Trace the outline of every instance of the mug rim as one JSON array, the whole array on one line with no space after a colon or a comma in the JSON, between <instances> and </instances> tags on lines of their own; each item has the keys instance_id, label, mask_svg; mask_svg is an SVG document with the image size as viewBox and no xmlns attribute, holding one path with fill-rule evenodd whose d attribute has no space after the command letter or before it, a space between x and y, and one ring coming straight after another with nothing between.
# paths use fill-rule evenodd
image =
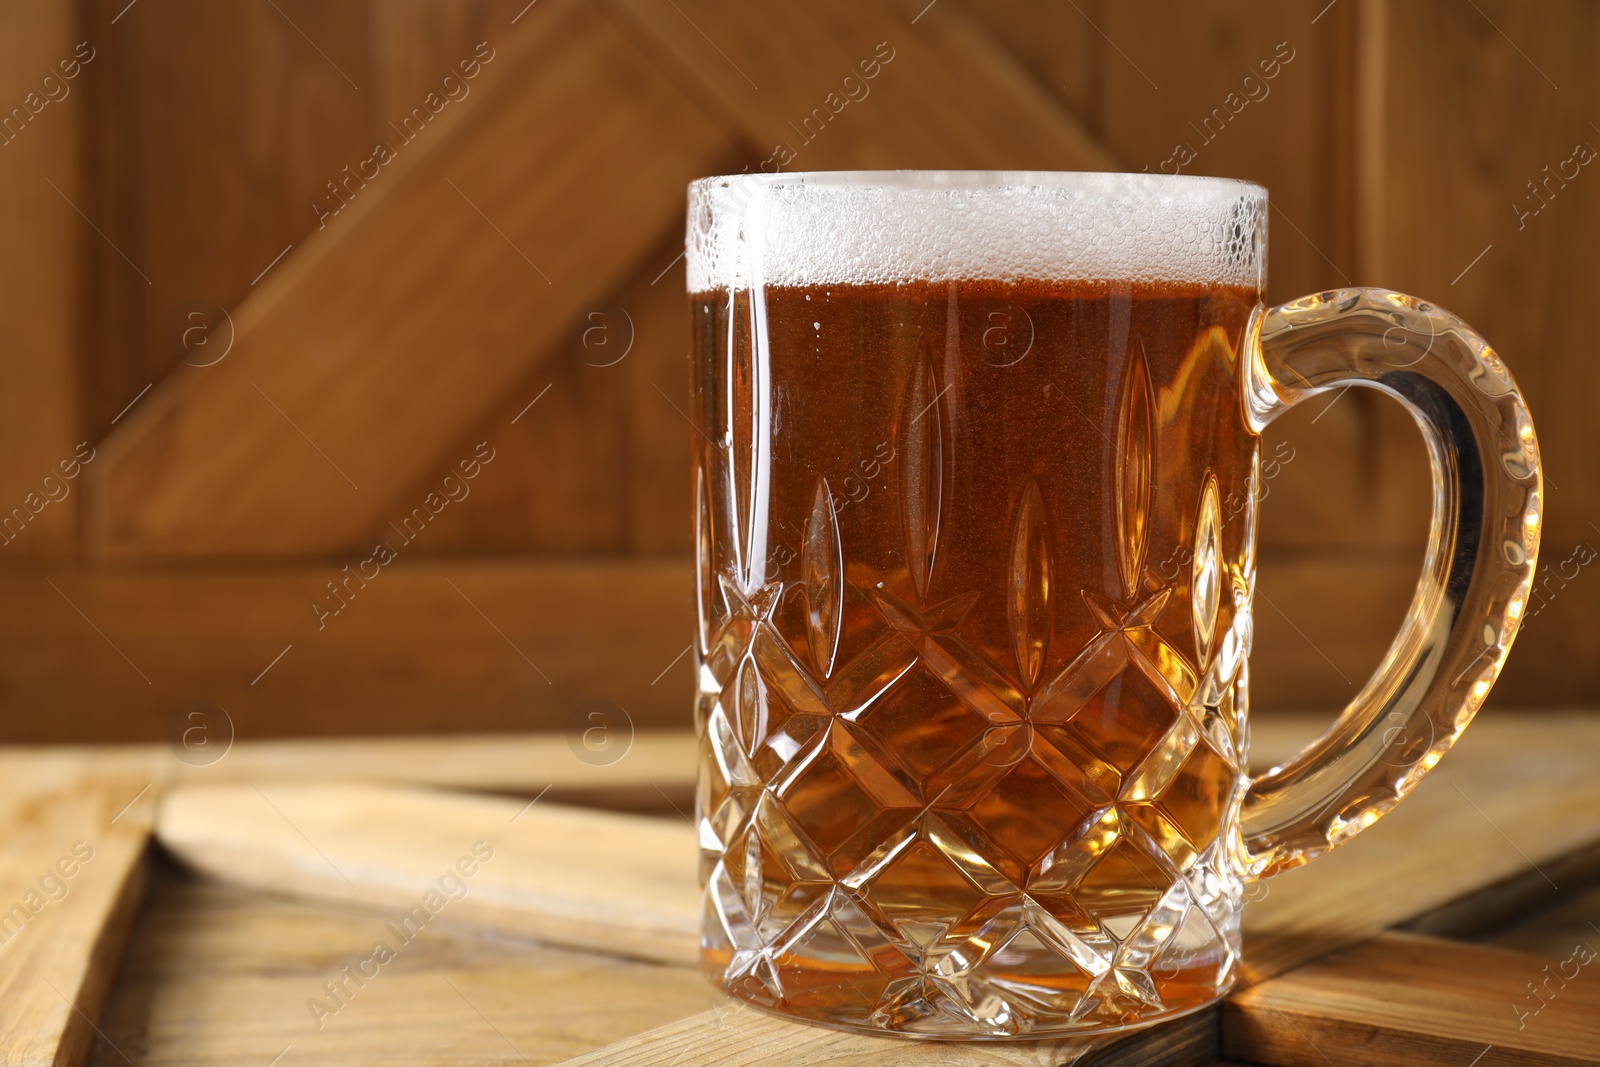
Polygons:
<instances>
[{"instance_id":1,"label":"mug rim","mask_svg":"<svg viewBox=\"0 0 1600 1067\"><path fill-rule=\"evenodd\" d=\"M860 191L957 190L968 191L1034 189L1066 190L1112 196L1123 193L1165 190L1195 192L1208 189L1220 198L1247 196L1266 202L1270 193L1264 185L1246 179L1201 175L1106 171L991 170L908 168L904 169L792 171L712 175L690 181L690 191L720 186L780 186L849 187Z\"/></svg>"}]
</instances>

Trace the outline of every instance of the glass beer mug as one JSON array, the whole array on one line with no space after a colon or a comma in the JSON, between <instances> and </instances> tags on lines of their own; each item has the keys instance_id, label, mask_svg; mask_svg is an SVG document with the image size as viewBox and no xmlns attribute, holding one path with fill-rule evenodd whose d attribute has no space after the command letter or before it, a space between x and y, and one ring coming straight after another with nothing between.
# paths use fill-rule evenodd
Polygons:
<instances>
[{"instance_id":1,"label":"glass beer mug","mask_svg":"<svg viewBox=\"0 0 1600 1067\"><path fill-rule=\"evenodd\" d=\"M1502 361L1469 326L1441 308L1395 292L1351 287L1264 309L1267 191L1245 181L1138 174L886 172L710 177L689 187L687 270L691 297L698 598L697 709L704 968L728 994L761 1008L836 1027L944 1038L1047 1036L1115 1031L1189 1013L1223 996L1238 975L1243 886L1313 859L1378 820L1434 766L1481 705L1507 657L1532 578L1541 519L1540 463L1529 412ZM1381 667L1329 730L1294 761L1256 778L1247 774L1248 683L1262 428L1304 398L1349 386L1375 387L1404 404L1422 430L1433 470L1433 527L1414 601Z\"/></svg>"}]
</instances>

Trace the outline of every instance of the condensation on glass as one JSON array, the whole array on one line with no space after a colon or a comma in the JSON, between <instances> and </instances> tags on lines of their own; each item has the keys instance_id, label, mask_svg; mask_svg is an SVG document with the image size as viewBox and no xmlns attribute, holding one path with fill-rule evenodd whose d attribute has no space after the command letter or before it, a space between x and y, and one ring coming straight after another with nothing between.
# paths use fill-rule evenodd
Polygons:
<instances>
[{"instance_id":1,"label":"condensation on glass","mask_svg":"<svg viewBox=\"0 0 1600 1067\"><path fill-rule=\"evenodd\" d=\"M1479 336L1448 312L1395 292L1347 288L1264 310L1266 191L1247 182L1143 175L901 172L711 178L691 185L687 260L693 329L697 599L698 828L704 896L703 966L728 994L762 1008L827 1025L938 1038L1035 1037L1138 1027L1201 1008L1231 988L1240 967L1240 916L1246 883L1308 861L1374 822L1433 767L1481 705L1511 645L1533 573L1540 525L1540 470L1532 423L1507 370ZM1420 425L1434 469L1434 528L1409 616L1380 668L1327 733L1289 765L1248 777L1248 676L1262 427L1301 399L1357 384L1398 398Z\"/></svg>"}]
</instances>

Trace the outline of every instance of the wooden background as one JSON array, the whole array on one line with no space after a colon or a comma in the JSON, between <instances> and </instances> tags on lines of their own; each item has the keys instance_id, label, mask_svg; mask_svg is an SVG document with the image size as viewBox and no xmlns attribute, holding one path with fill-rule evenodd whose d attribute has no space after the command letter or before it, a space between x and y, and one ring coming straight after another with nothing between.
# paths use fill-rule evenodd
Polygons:
<instances>
[{"instance_id":1,"label":"wooden background","mask_svg":"<svg viewBox=\"0 0 1600 1067\"><path fill-rule=\"evenodd\" d=\"M1579 564L1600 542L1597 364L1581 318L1600 275L1600 175L1541 183L1581 145L1600 145L1597 10L1580 0L1217 2L966 0L749 4L728 0L13 0L0 15L0 106L24 108L0 154L0 510L29 509L0 549L0 741L163 738L196 706L225 709L239 736L562 727L586 700L614 700L639 727L687 723L690 566L682 213L687 180L757 165L882 41L894 60L796 156L789 169L936 167L1160 170L1184 142L1195 154L1186 172L1250 177L1271 189L1271 290L1275 300L1345 284L1382 285L1427 296L1465 316L1498 347L1527 393L1543 443L1549 494L1542 568L1549 603L1529 623L1494 699L1504 705L1600 700L1600 578ZM1282 462L1265 503L1254 681L1258 708L1336 708L1379 660L1411 592L1427 523L1428 483L1419 437L1399 408L1358 391L1284 418L1265 447ZM473 453L494 457L375 579L329 591ZM396 129L476 53L491 57L407 143ZM400 146L370 181L346 180L380 139ZM1259 96L1206 135L1203 120L1247 88ZM70 82L58 71L81 41L94 56ZM1282 61L1265 94L1244 79L1271 58ZM70 482L58 473L80 446L94 456Z\"/></svg>"}]
</instances>

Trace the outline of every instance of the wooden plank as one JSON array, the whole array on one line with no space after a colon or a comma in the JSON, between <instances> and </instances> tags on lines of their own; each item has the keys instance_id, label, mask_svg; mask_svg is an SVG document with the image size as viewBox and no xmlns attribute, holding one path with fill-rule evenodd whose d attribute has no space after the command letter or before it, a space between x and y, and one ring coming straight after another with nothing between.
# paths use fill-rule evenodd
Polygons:
<instances>
[{"instance_id":1,"label":"wooden plank","mask_svg":"<svg viewBox=\"0 0 1600 1067\"><path fill-rule=\"evenodd\" d=\"M9 742L162 740L187 706L199 702L225 708L241 738L448 731L564 730L587 701L611 700L638 729L686 726L691 704L683 653L692 629L689 564L673 560L425 561L400 557L364 586L348 585L340 562L282 567L91 573L59 570L0 576L0 596L9 607L0 617L0 737ZM339 606L327 584L338 580L348 602L320 628L312 604Z\"/></svg>"},{"instance_id":2,"label":"wooden plank","mask_svg":"<svg viewBox=\"0 0 1600 1067\"><path fill-rule=\"evenodd\" d=\"M399 503L366 539L395 541L389 522L403 522L406 501L419 501L440 487L442 475L451 473L462 458L472 456L478 442L491 441L499 463L470 486L471 504L447 509L415 544L419 555L449 555L467 552L524 553L619 553L629 547L629 398L618 377L626 372L585 366L572 352L570 323L554 346L515 387L506 389L492 416L466 427L455 443L441 450L437 464L396 499ZM606 300L595 307L614 306Z\"/></svg>"},{"instance_id":3,"label":"wooden plank","mask_svg":"<svg viewBox=\"0 0 1600 1067\"><path fill-rule=\"evenodd\" d=\"M89 1062L95 1067L128 1067L118 1049L141 1067L211 1064L217 1067L264 1067L289 1046L280 1063L317 1067L369 1063L413 1067L482 1064L542 1066L707 1008L715 994L694 969L638 963L544 946L509 937L483 937L438 921L404 944L383 926L388 916L291 900L195 879L160 865L101 1025L106 1037ZM372 959L376 941L394 952L381 966ZM325 983L339 983L331 997Z\"/></svg>"},{"instance_id":4,"label":"wooden plank","mask_svg":"<svg viewBox=\"0 0 1600 1067\"><path fill-rule=\"evenodd\" d=\"M1097 1040L1077 1039L1024 1042L921 1042L840 1032L795 1022L728 1002L712 1010L641 1034L563 1062L563 1067L638 1067L683 1061L715 1067L756 1067L760 1065L807 1067L824 1064L879 1065L917 1064L932 1067L1092 1067L1114 1063L1118 1067L1196 1067L1217 1062L1217 1036L1214 1012L1192 1015L1130 1037Z\"/></svg>"},{"instance_id":5,"label":"wooden plank","mask_svg":"<svg viewBox=\"0 0 1600 1067\"><path fill-rule=\"evenodd\" d=\"M8 356L0 364L0 523L0 547L9 555L58 556L75 554L81 481L63 476L65 470L77 471L79 434L77 353L82 342L83 299L87 270L85 256L99 239L74 206L87 206L83 136L87 119L84 67L77 54L86 32L74 5L8 4L0 18L0 180L0 285L11 311L0 326L0 344ZM104 54L89 43L80 53L92 63Z\"/></svg>"},{"instance_id":6,"label":"wooden plank","mask_svg":"<svg viewBox=\"0 0 1600 1067\"><path fill-rule=\"evenodd\" d=\"M389 122L399 123L429 92L445 88L442 81L447 74L462 82L461 61L471 59L479 42L499 43L513 25L544 17L550 9L527 8L527 0L460 0L448 4L430 0L386 0L371 7L369 18L370 79L371 83L369 133L381 137ZM467 81L467 91L458 103L470 98L476 78Z\"/></svg>"},{"instance_id":7,"label":"wooden plank","mask_svg":"<svg viewBox=\"0 0 1600 1067\"><path fill-rule=\"evenodd\" d=\"M316 226L311 204L328 193L324 184L370 153L368 7L366 0L336 5L297 0L271 5L218 5L199 0L168 0L124 12L127 0L91 0L88 21L102 54L86 72L94 93L92 217L115 246L94 237L96 315L91 318L85 393L87 422L96 439L112 429L112 420L152 382L221 357L230 330L218 310L235 307L270 261Z\"/></svg>"},{"instance_id":8,"label":"wooden plank","mask_svg":"<svg viewBox=\"0 0 1600 1067\"><path fill-rule=\"evenodd\" d=\"M1252 709L1341 708L1350 701L1378 664L1402 622L1420 572L1420 552L1414 559L1273 552L1261 549L1254 613L1254 641L1251 664ZM1496 696L1511 701L1515 696L1497 689Z\"/></svg>"},{"instance_id":9,"label":"wooden plank","mask_svg":"<svg viewBox=\"0 0 1600 1067\"><path fill-rule=\"evenodd\" d=\"M1594 947L1556 963L1539 956L1407 934L1387 934L1232 996L1224 1007L1222 1041L1225 1054L1245 1060L1294 1067L1358 1062L1369 1067L1412 1067L1416 1065L1591 1065L1600 1061L1600 984L1583 967L1597 958ZM1600 943L1600 936L1591 934L1589 944Z\"/></svg>"},{"instance_id":10,"label":"wooden plank","mask_svg":"<svg viewBox=\"0 0 1600 1067\"><path fill-rule=\"evenodd\" d=\"M682 822L588 811L559 805L392 787L263 783L181 786L166 793L155 830L162 845L186 865L214 877L254 888L375 908L397 916L416 915L418 930L442 912L451 920L587 950L689 965L697 960L700 914L694 829Z\"/></svg>"},{"instance_id":11,"label":"wooden plank","mask_svg":"<svg viewBox=\"0 0 1600 1067\"><path fill-rule=\"evenodd\" d=\"M754 6L726 0L665 3L660 0L614 0L614 5L739 127L769 170L929 167L1112 169L1116 157L1048 96L1016 61L955 9L935 10L916 22L897 5L861 5L839 0ZM861 63L876 75L863 83ZM782 144L793 154L774 152Z\"/></svg>"},{"instance_id":12,"label":"wooden plank","mask_svg":"<svg viewBox=\"0 0 1600 1067\"><path fill-rule=\"evenodd\" d=\"M179 719L191 735L174 737L174 744L101 745L91 749L96 773L155 782L159 788L184 783L242 783L252 781L314 782L331 780L398 784L557 797L583 797L661 790L675 799L694 782L696 741L691 730L641 730L629 737L619 726L615 753L583 748L583 738L568 733L460 735L228 742L227 725L216 716ZM85 760L86 748L81 745L0 747L0 775L43 774L53 767L66 775ZM604 754L605 760L583 760L577 752Z\"/></svg>"},{"instance_id":13,"label":"wooden plank","mask_svg":"<svg viewBox=\"0 0 1600 1067\"><path fill-rule=\"evenodd\" d=\"M1563 955L1570 948L1573 931L1583 933L1589 924L1600 920L1600 838L1559 857L1524 870L1467 897L1409 920L1399 928L1412 933L1481 941L1523 951L1540 951L1535 946L1548 947L1552 938L1563 943L1556 946Z\"/></svg>"},{"instance_id":14,"label":"wooden plank","mask_svg":"<svg viewBox=\"0 0 1600 1067\"><path fill-rule=\"evenodd\" d=\"M118 964L123 943L140 895L151 815L149 782L132 778L91 778L81 752L71 765L54 767L48 776L31 767L13 768L0 792L0 1005L0 1063L10 1067L68 1067L82 1062L95 1038L93 1027Z\"/></svg>"},{"instance_id":15,"label":"wooden plank","mask_svg":"<svg viewBox=\"0 0 1600 1067\"><path fill-rule=\"evenodd\" d=\"M688 346L689 318L685 293L686 279L681 236L674 230L653 260L646 260L649 269L659 262L670 263L644 284L635 284L622 300L637 324L635 345L628 362L631 493L630 502L631 548L637 552L692 552L691 442L695 432L685 413L690 411Z\"/></svg>"},{"instance_id":16,"label":"wooden plank","mask_svg":"<svg viewBox=\"0 0 1600 1067\"><path fill-rule=\"evenodd\" d=\"M239 556L255 553L355 550L370 530L422 503L398 497L436 465L442 448L486 413L565 329L574 309L612 290L665 224L682 210L682 184L728 155L727 141L643 50L588 8L573 7L559 17L545 12L515 49L508 41L454 128L397 150L393 174L381 172L329 226L269 273L233 316L237 340L226 362L160 386L123 421L94 467L99 504L92 520L93 544L111 554ZM622 145L652 166L593 165Z\"/></svg>"},{"instance_id":17,"label":"wooden plank","mask_svg":"<svg viewBox=\"0 0 1600 1067\"><path fill-rule=\"evenodd\" d=\"M1547 493L1536 597L1504 679L1554 701L1582 700L1600 690L1600 633L1591 607L1598 578L1582 561L1600 546L1600 455L1600 425L1591 412L1600 377L1583 317L1569 313L1600 285L1600 188L1591 165L1576 162L1575 149L1600 150L1600 134L1591 126L1600 100L1600 75L1592 59L1600 38L1600 10L1575 0L1540 5L1536 11L1506 1L1456 5L1440 0L1371 5L1387 43L1380 72L1390 104L1381 131L1381 195L1372 202L1372 226L1382 238L1383 284L1436 299L1473 324L1497 349L1525 393L1539 433ZM1410 46L1421 34L1431 43L1425 55Z\"/></svg>"},{"instance_id":18,"label":"wooden plank","mask_svg":"<svg viewBox=\"0 0 1600 1067\"><path fill-rule=\"evenodd\" d=\"M1569 877L1569 872L1552 872L1552 878L1568 888L1551 899L1540 902L1547 906L1525 908L1516 914L1511 922L1481 938L1482 943L1551 959L1563 960L1569 957L1576 945L1587 944L1600 948L1600 891L1600 878L1590 866L1588 882L1580 882ZM1589 852L1591 862L1600 854L1600 848Z\"/></svg>"},{"instance_id":19,"label":"wooden plank","mask_svg":"<svg viewBox=\"0 0 1600 1067\"><path fill-rule=\"evenodd\" d=\"M339 606L327 583L347 577L341 562L256 569L237 567L109 572L0 573L0 598L12 606L0 623L0 743L163 740L175 716L196 701L226 708L241 738L562 729L585 701L610 700L620 706L637 729L681 727L689 721L690 564L679 558L475 561L400 559L355 594L320 630L312 605ZM1409 598L1417 570L1408 562L1267 559L1262 564L1251 679L1257 711L1341 707L1380 658ZM1520 644L1495 695L1497 706L1512 706L1562 682L1517 673Z\"/></svg>"}]
</instances>

